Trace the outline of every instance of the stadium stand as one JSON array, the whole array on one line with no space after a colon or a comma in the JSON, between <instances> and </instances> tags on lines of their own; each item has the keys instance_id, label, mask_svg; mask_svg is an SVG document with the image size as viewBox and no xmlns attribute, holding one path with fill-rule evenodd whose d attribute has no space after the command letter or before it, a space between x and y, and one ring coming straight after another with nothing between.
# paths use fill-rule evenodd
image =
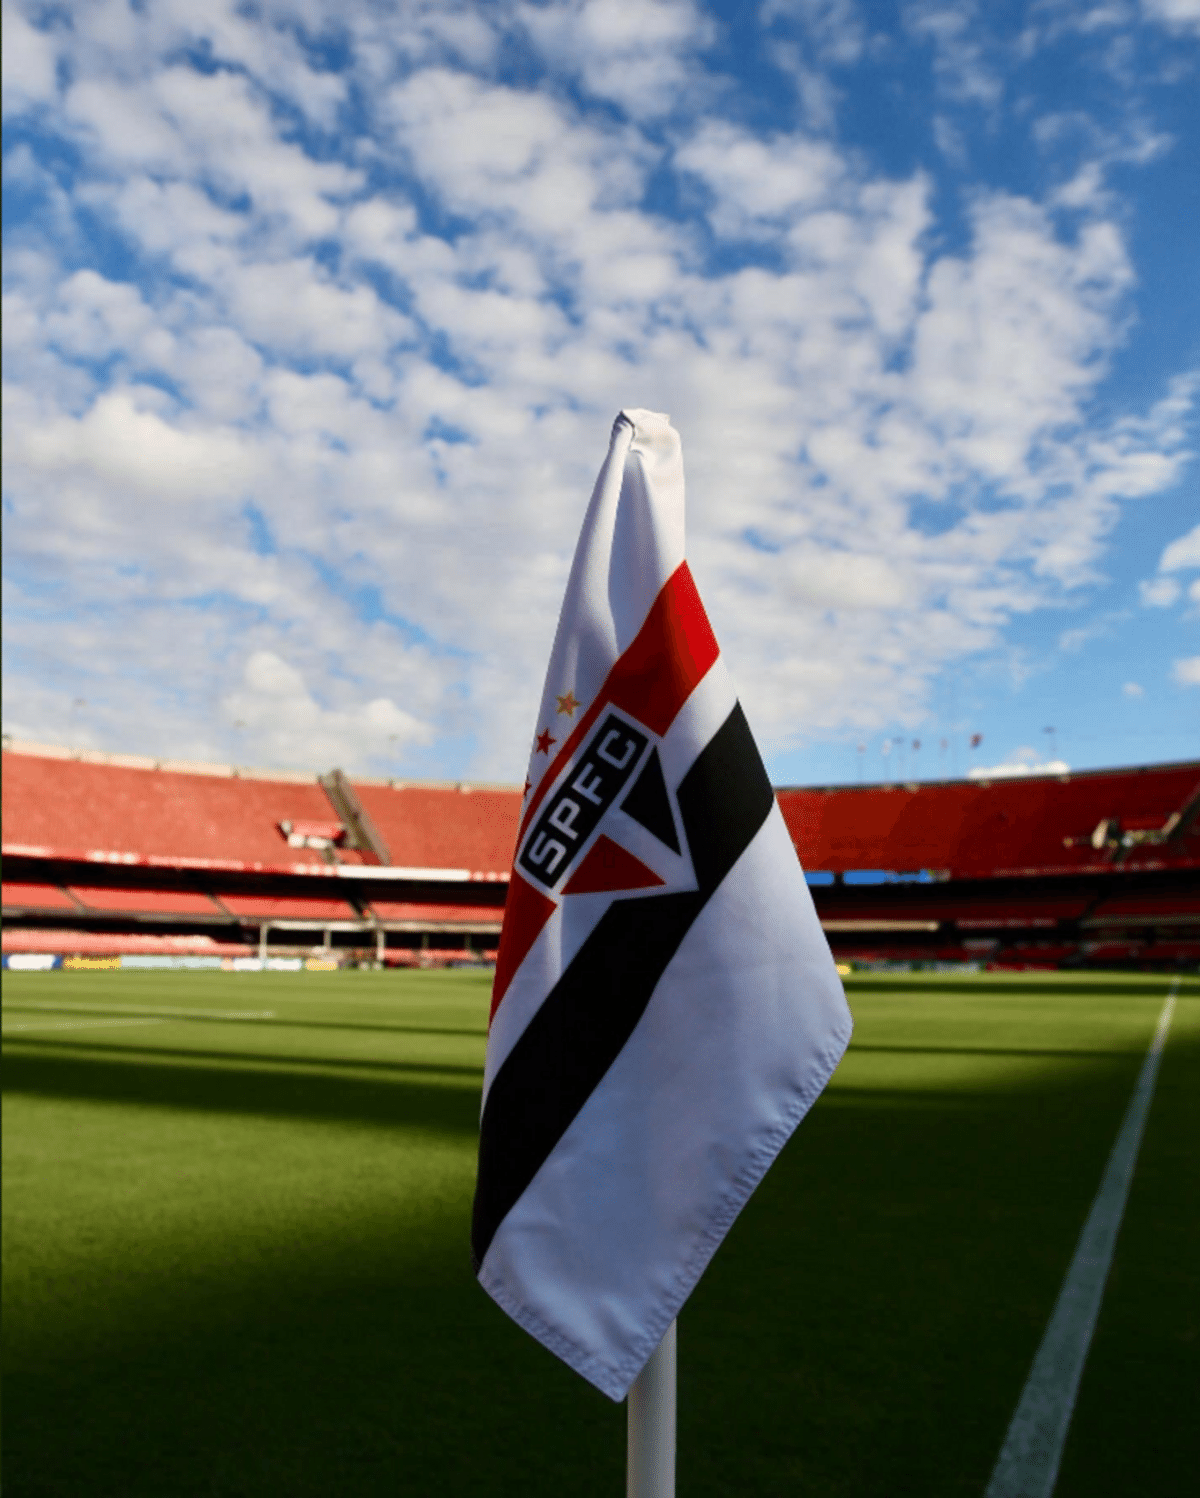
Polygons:
<instances>
[{"instance_id":1,"label":"stadium stand","mask_svg":"<svg viewBox=\"0 0 1200 1498\"><path fill-rule=\"evenodd\" d=\"M1200 891L1181 890L1169 895L1137 892L1108 897L1091 910L1084 924L1090 926L1119 923L1124 924L1141 920L1161 921L1169 918L1173 924L1200 924Z\"/></svg>"},{"instance_id":2,"label":"stadium stand","mask_svg":"<svg viewBox=\"0 0 1200 1498\"><path fill-rule=\"evenodd\" d=\"M315 775L301 780L282 773L269 779L219 766L156 767L152 761L134 763L132 757L90 756L74 760L49 753L9 753L4 755L4 853L91 863L300 873L314 863L310 849L292 849L278 828L281 820L329 820L329 803ZM362 862L356 849L340 855L350 862Z\"/></svg>"},{"instance_id":3,"label":"stadium stand","mask_svg":"<svg viewBox=\"0 0 1200 1498\"><path fill-rule=\"evenodd\" d=\"M67 891L85 912L117 912L135 914L150 918L156 915L168 916L197 915L219 918L222 913L218 904L208 895L187 890L129 889L118 887L72 884Z\"/></svg>"},{"instance_id":4,"label":"stadium stand","mask_svg":"<svg viewBox=\"0 0 1200 1498\"><path fill-rule=\"evenodd\" d=\"M276 922L290 922L303 925L307 928L324 926L329 923L361 922L361 914L348 900L315 898L308 896L284 893L262 894L246 894L227 891L219 897L221 905L233 916Z\"/></svg>"},{"instance_id":5,"label":"stadium stand","mask_svg":"<svg viewBox=\"0 0 1200 1498\"><path fill-rule=\"evenodd\" d=\"M172 935L52 928L21 927L5 930L4 953L59 953L63 955L195 955L228 957L245 956L249 950L244 942L197 935Z\"/></svg>"},{"instance_id":6,"label":"stadium stand","mask_svg":"<svg viewBox=\"0 0 1200 1498\"><path fill-rule=\"evenodd\" d=\"M356 786L363 805L392 849L395 863L422 868L467 867L475 878L507 882L519 822L521 794L515 788L466 785L395 785L357 781Z\"/></svg>"},{"instance_id":7,"label":"stadium stand","mask_svg":"<svg viewBox=\"0 0 1200 1498\"><path fill-rule=\"evenodd\" d=\"M882 897L877 887L860 892L846 887L820 890L819 895L823 916L830 923L841 913L859 922L884 921L894 924L902 920L932 924L935 929L943 923L953 923L960 931L985 930L1011 926L1024 928L1049 927L1081 917L1092 903L1086 893L1027 893L1007 890L1002 907L996 904L993 892L985 890L972 895L945 893L941 887L892 885Z\"/></svg>"},{"instance_id":8,"label":"stadium stand","mask_svg":"<svg viewBox=\"0 0 1200 1498\"><path fill-rule=\"evenodd\" d=\"M1200 806L1200 763L1192 763L1048 776L885 786L779 790L779 803L805 867L840 872L873 869L937 871L942 878L965 879L1110 871L1115 867L1148 869L1196 867L1196 819Z\"/></svg>"},{"instance_id":9,"label":"stadium stand","mask_svg":"<svg viewBox=\"0 0 1200 1498\"><path fill-rule=\"evenodd\" d=\"M0 888L4 911L21 910L29 912L46 911L66 911L74 914L79 912L80 907L65 890L56 885L31 882L12 884L5 882Z\"/></svg>"},{"instance_id":10,"label":"stadium stand","mask_svg":"<svg viewBox=\"0 0 1200 1498\"><path fill-rule=\"evenodd\" d=\"M392 964L462 960L495 954L521 801L519 790L502 786L435 785L160 761L7 743L4 755L4 951L88 954L182 952L223 956L316 954ZM1200 964L1200 762L1008 780L779 790L779 803L810 877L819 914L838 959L865 964L974 964L993 967L1126 965L1173 968Z\"/></svg>"},{"instance_id":11,"label":"stadium stand","mask_svg":"<svg viewBox=\"0 0 1200 1498\"><path fill-rule=\"evenodd\" d=\"M430 921L436 921L440 931L477 931L499 935L503 910L464 904L426 905L373 899L370 907L377 918L394 929L425 930Z\"/></svg>"}]
</instances>

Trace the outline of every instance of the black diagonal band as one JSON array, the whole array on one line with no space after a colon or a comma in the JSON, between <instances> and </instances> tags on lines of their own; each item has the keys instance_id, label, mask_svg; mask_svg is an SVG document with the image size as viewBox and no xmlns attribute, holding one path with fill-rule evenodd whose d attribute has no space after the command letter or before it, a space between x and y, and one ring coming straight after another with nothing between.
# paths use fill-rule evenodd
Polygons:
<instances>
[{"instance_id":1,"label":"black diagonal band","mask_svg":"<svg viewBox=\"0 0 1200 1498\"><path fill-rule=\"evenodd\" d=\"M495 1076L483 1114L472 1235L473 1258L478 1269L501 1222L527 1187L629 1039L662 975L697 916L764 823L773 803L773 791L739 703L691 766L678 788L677 798L699 888L691 892L614 900L540 1007Z\"/></svg>"}]
</instances>

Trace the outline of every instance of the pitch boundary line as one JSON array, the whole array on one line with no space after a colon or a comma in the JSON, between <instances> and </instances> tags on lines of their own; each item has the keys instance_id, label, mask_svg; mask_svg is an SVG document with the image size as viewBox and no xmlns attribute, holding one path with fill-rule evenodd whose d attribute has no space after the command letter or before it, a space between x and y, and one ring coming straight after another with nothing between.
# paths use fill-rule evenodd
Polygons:
<instances>
[{"instance_id":1,"label":"pitch boundary line","mask_svg":"<svg viewBox=\"0 0 1200 1498\"><path fill-rule=\"evenodd\" d=\"M171 1022L165 1018L145 1017L102 1020L80 1020L57 1022L41 1022L6 1024L0 1031L3 1035L34 1030L69 1030L74 1029L119 1026L140 1026Z\"/></svg>"},{"instance_id":2,"label":"pitch boundary line","mask_svg":"<svg viewBox=\"0 0 1200 1498\"><path fill-rule=\"evenodd\" d=\"M243 1011L203 1010L179 1007L112 1004L91 1005L71 1003L8 1002L3 1006L5 1012L22 1013L68 1013L134 1015L156 1017L241 1020L275 1018L275 1011Z\"/></svg>"},{"instance_id":3,"label":"pitch boundary line","mask_svg":"<svg viewBox=\"0 0 1200 1498\"><path fill-rule=\"evenodd\" d=\"M1180 980L1174 979L1089 1214L985 1492L985 1498L1052 1498L1086 1359L1095 1328L1176 1001Z\"/></svg>"}]
</instances>

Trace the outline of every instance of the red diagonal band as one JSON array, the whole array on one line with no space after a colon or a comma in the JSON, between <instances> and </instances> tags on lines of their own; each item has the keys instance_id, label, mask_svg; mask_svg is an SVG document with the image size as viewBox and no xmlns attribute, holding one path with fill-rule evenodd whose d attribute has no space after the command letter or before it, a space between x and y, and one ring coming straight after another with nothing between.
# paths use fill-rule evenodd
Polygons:
<instances>
[{"instance_id":1,"label":"red diagonal band","mask_svg":"<svg viewBox=\"0 0 1200 1498\"><path fill-rule=\"evenodd\" d=\"M541 931L557 908L556 902L533 887L514 870L506 899L505 912L494 978L489 1024L515 973L526 957Z\"/></svg>"},{"instance_id":2,"label":"red diagonal band","mask_svg":"<svg viewBox=\"0 0 1200 1498\"><path fill-rule=\"evenodd\" d=\"M686 561L681 564L661 589L636 637L611 669L601 689L545 771L523 815L518 843L562 766L568 762L604 708L611 705L625 711L660 737L666 732L690 695L717 659L719 648Z\"/></svg>"}]
</instances>

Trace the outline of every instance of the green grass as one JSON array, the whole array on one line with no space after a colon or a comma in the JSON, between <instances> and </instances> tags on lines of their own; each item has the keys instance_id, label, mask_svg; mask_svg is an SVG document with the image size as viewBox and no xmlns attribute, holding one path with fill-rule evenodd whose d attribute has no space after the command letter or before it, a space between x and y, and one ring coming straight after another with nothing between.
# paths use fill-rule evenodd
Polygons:
<instances>
[{"instance_id":1,"label":"green grass","mask_svg":"<svg viewBox=\"0 0 1200 1498\"><path fill-rule=\"evenodd\" d=\"M111 973L5 974L4 1219L7 1497L231 1498L235 1495L618 1494L623 1491L624 1414L516 1329L472 1281L467 1242L488 981L466 973L305 974ZM981 1495L1096 1187L1168 987L1167 979L949 978L852 979L856 1042L826 1093L747 1208L680 1319L680 1493L684 1494ZM1200 1244L1195 1168L1200 1077L1200 983L1185 980L1057 1493L1189 1495L1200 1456L1194 1432ZM133 1018L121 1006L274 1011L272 1020L169 1016L160 1024L13 1030L13 1026Z\"/></svg>"}]
</instances>

